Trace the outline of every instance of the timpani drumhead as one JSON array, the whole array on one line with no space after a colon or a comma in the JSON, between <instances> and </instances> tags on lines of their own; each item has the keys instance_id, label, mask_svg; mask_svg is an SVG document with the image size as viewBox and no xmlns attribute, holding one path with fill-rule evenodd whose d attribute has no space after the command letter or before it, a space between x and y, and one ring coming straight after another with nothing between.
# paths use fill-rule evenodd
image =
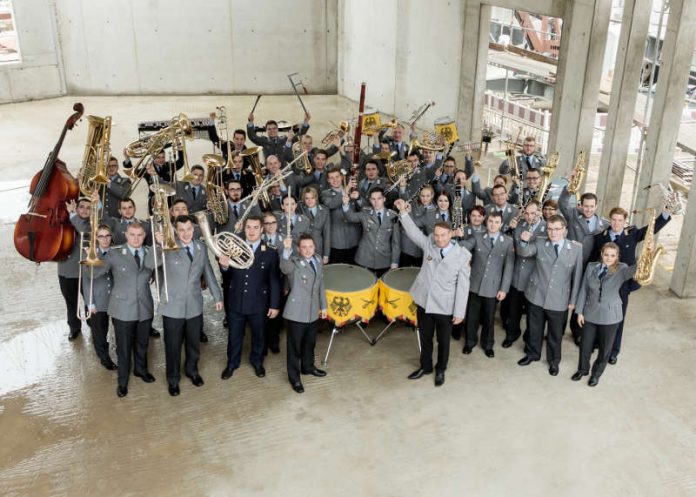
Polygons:
<instances>
[{"instance_id":1,"label":"timpani drumhead","mask_svg":"<svg viewBox=\"0 0 696 497\"><path fill-rule=\"evenodd\" d=\"M324 266L324 283L326 291L328 317L334 321L336 325L340 327L352 321L358 321L369 322L376 312L378 301L378 288L376 276L370 271L361 267L347 264L331 264Z\"/></svg>"},{"instance_id":2,"label":"timpani drumhead","mask_svg":"<svg viewBox=\"0 0 696 497\"><path fill-rule=\"evenodd\" d=\"M420 268L414 267L405 267L393 269L384 274L380 282L380 291L379 300L380 308L387 319L391 321L399 320L416 325L416 306L410 293L410 289L419 274Z\"/></svg>"}]
</instances>

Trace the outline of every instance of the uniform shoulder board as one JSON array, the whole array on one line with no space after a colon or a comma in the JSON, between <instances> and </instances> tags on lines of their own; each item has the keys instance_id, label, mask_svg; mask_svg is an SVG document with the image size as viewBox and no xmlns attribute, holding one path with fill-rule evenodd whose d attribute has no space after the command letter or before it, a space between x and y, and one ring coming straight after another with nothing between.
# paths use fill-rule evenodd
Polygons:
<instances>
[{"instance_id":1,"label":"uniform shoulder board","mask_svg":"<svg viewBox=\"0 0 696 497\"><path fill-rule=\"evenodd\" d=\"M120 245L116 245L111 247L110 249L118 250L126 247L125 243Z\"/></svg>"},{"instance_id":2,"label":"uniform shoulder board","mask_svg":"<svg viewBox=\"0 0 696 497\"><path fill-rule=\"evenodd\" d=\"M632 232L638 228L634 225L631 225L624 229L624 234L627 235L631 233Z\"/></svg>"},{"instance_id":3,"label":"uniform shoulder board","mask_svg":"<svg viewBox=\"0 0 696 497\"><path fill-rule=\"evenodd\" d=\"M266 245L271 249L276 250L277 248L277 246L276 245L269 242L266 242Z\"/></svg>"}]
</instances>

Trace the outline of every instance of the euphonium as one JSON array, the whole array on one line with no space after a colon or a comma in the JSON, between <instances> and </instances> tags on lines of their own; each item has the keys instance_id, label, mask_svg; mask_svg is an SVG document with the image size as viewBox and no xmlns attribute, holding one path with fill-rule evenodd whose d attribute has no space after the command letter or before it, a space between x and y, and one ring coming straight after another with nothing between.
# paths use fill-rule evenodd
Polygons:
<instances>
[{"instance_id":1,"label":"euphonium","mask_svg":"<svg viewBox=\"0 0 696 497\"><path fill-rule=\"evenodd\" d=\"M539 169L542 176L539 188L535 199L541 205L546 199L550 190L551 179L557 167L560 155L557 150L550 155L546 164Z\"/></svg>"},{"instance_id":2,"label":"euphonium","mask_svg":"<svg viewBox=\"0 0 696 497\"><path fill-rule=\"evenodd\" d=\"M648 285L652 282L659 257L666 251L660 243L653 247L655 238L654 229L656 214L655 209L649 208L645 210L649 217L649 222L646 228L646 233L638 260L636 265L636 269L634 278L636 282L643 286Z\"/></svg>"},{"instance_id":3,"label":"euphonium","mask_svg":"<svg viewBox=\"0 0 696 497\"><path fill-rule=\"evenodd\" d=\"M225 166L224 158L220 155L214 154L205 154L201 157L207 168L207 173L206 182L207 188L208 208L212 214L216 223L222 225L227 223L229 217L227 199L222 179L222 171Z\"/></svg>"},{"instance_id":4,"label":"euphonium","mask_svg":"<svg viewBox=\"0 0 696 497\"><path fill-rule=\"evenodd\" d=\"M576 158L576 162L573 169L574 173L566 189L568 193L577 195L579 189L586 173L586 154L584 150L581 150Z\"/></svg>"},{"instance_id":5,"label":"euphonium","mask_svg":"<svg viewBox=\"0 0 696 497\"><path fill-rule=\"evenodd\" d=\"M106 168L110 151L109 144L110 139L111 117L109 116L102 118L91 115L87 117L89 125L82 166L78 174L80 192L85 196L91 197L94 192L100 189L102 185L107 183Z\"/></svg>"},{"instance_id":6,"label":"euphonium","mask_svg":"<svg viewBox=\"0 0 696 497\"><path fill-rule=\"evenodd\" d=\"M307 175L312 175L313 167L307 153L302 158L297 164L296 169L301 172L303 172ZM299 140L292 144L293 158L298 158L302 153L302 148Z\"/></svg>"},{"instance_id":7,"label":"euphonium","mask_svg":"<svg viewBox=\"0 0 696 497\"><path fill-rule=\"evenodd\" d=\"M225 256L229 258L231 266L238 269L247 269L253 265L254 259L254 254L248 243L241 238L230 232L220 232L213 236L205 212L198 212L193 214L197 221L203 238L207 245L217 258Z\"/></svg>"}]
</instances>

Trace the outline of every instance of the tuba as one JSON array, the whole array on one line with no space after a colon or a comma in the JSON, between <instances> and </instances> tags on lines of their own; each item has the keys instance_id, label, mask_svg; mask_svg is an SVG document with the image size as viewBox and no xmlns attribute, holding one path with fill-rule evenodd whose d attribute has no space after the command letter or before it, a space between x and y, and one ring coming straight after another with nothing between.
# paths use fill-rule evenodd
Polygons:
<instances>
[{"instance_id":1,"label":"tuba","mask_svg":"<svg viewBox=\"0 0 696 497\"><path fill-rule=\"evenodd\" d=\"M207 245L217 258L225 256L229 258L231 266L238 269L247 269L253 265L254 259L254 254L251 248L247 242L238 236L230 232L220 232L215 235L212 235L206 214L205 212L197 212L193 214L196 219L200 228L202 236Z\"/></svg>"},{"instance_id":2,"label":"tuba","mask_svg":"<svg viewBox=\"0 0 696 497\"><path fill-rule=\"evenodd\" d=\"M89 197L96 191L100 190L102 186L107 183L106 168L110 154L110 144L111 116L107 116L103 118L90 115L87 117L89 125L82 165L78 174L79 187L82 195Z\"/></svg>"},{"instance_id":3,"label":"tuba","mask_svg":"<svg viewBox=\"0 0 696 497\"><path fill-rule=\"evenodd\" d=\"M650 217L640 254L636 265L636 269L634 278L636 282L643 286L648 285L652 282L659 257L666 251L660 243L653 247L655 238L654 229L656 214L655 209L649 208L645 211Z\"/></svg>"},{"instance_id":4,"label":"tuba","mask_svg":"<svg viewBox=\"0 0 696 497\"><path fill-rule=\"evenodd\" d=\"M262 148L258 146L247 148L240 153L241 158L248 158L251 165L251 169L255 179L257 188L261 186L264 181L264 177L261 166L259 156ZM271 203L267 192L263 192L260 198L260 202L263 208L270 207Z\"/></svg>"},{"instance_id":5,"label":"tuba","mask_svg":"<svg viewBox=\"0 0 696 497\"><path fill-rule=\"evenodd\" d=\"M586 154L584 150L581 150L577 156L575 165L573 170L574 174L567 187L567 191L568 193L577 195L580 187L585 176L586 172Z\"/></svg>"},{"instance_id":6,"label":"tuba","mask_svg":"<svg viewBox=\"0 0 696 497\"><path fill-rule=\"evenodd\" d=\"M225 167L225 160L221 155L213 154L203 154L202 159L207 167L206 186L208 194L208 208L212 214L215 222L218 224L223 225L227 223L229 216L227 201L222 176L222 171Z\"/></svg>"}]
</instances>

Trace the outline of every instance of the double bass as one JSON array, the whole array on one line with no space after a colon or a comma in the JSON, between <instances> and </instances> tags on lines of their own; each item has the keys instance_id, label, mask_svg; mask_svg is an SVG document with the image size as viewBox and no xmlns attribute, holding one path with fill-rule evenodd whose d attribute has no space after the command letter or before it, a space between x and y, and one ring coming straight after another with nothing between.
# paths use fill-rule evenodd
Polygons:
<instances>
[{"instance_id":1,"label":"double bass","mask_svg":"<svg viewBox=\"0 0 696 497\"><path fill-rule=\"evenodd\" d=\"M48 157L44 166L32 179L29 191L31 195L27 212L19 217L14 232L14 244L19 254L34 262L58 261L66 258L71 251L75 240L75 231L69 220L69 215L65 206L66 201L77 200L79 193L79 184L67 169L66 164L57 157L68 129L72 130L78 120L82 117L84 109L82 103L75 103L73 107L74 112L67 120L58 141Z\"/></svg>"}]
</instances>

